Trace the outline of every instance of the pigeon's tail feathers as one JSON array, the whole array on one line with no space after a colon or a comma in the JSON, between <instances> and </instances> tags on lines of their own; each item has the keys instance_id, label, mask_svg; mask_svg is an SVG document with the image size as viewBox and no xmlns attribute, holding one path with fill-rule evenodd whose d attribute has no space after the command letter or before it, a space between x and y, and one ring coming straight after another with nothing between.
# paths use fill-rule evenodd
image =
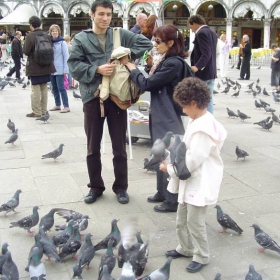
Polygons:
<instances>
[{"instance_id":1,"label":"pigeon's tail feathers","mask_svg":"<svg viewBox=\"0 0 280 280\"><path fill-rule=\"evenodd\" d=\"M243 231L236 223L234 230L240 235L241 235Z\"/></svg>"}]
</instances>

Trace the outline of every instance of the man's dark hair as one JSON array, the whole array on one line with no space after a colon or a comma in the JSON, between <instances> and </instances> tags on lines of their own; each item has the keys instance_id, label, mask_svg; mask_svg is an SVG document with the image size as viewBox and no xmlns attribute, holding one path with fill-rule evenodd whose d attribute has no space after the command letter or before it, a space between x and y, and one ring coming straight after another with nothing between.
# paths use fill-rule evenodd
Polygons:
<instances>
[{"instance_id":1,"label":"man's dark hair","mask_svg":"<svg viewBox=\"0 0 280 280\"><path fill-rule=\"evenodd\" d=\"M271 45L271 49L278 48L278 45L276 43L272 43Z\"/></svg>"},{"instance_id":2,"label":"man's dark hair","mask_svg":"<svg viewBox=\"0 0 280 280\"><path fill-rule=\"evenodd\" d=\"M196 102L198 108L201 109L207 108L208 105L210 101L210 90L204 81L203 81L198 78L193 77L189 77L182 80L175 88L173 95L173 99L182 107L182 106L191 104L192 100Z\"/></svg>"},{"instance_id":3,"label":"man's dark hair","mask_svg":"<svg viewBox=\"0 0 280 280\"><path fill-rule=\"evenodd\" d=\"M41 26L41 22L40 18L36 16L33 16L29 18L29 24L31 24L33 28L37 28Z\"/></svg>"},{"instance_id":4,"label":"man's dark hair","mask_svg":"<svg viewBox=\"0 0 280 280\"><path fill-rule=\"evenodd\" d=\"M91 6L91 9L92 13L95 13L97 7L100 6L106 8L111 8L111 9L113 13L113 6L111 1L107 0L96 0L98 1L94 1Z\"/></svg>"},{"instance_id":5,"label":"man's dark hair","mask_svg":"<svg viewBox=\"0 0 280 280\"><path fill-rule=\"evenodd\" d=\"M206 21L205 20L201 15L197 14L195 15L194 15L190 17L189 17L188 22L191 26L192 25L195 23L199 25L206 25Z\"/></svg>"}]
</instances>

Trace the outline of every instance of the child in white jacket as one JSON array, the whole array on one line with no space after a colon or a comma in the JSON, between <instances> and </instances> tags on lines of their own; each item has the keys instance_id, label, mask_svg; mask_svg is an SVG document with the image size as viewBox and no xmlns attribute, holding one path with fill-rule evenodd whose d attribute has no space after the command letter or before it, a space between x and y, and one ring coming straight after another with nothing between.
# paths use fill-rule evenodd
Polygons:
<instances>
[{"instance_id":1,"label":"child in white jacket","mask_svg":"<svg viewBox=\"0 0 280 280\"><path fill-rule=\"evenodd\" d=\"M189 116L189 123L183 139L187 148L185 163L187 168L192 176L186 180L179 180L174 171L173 166L165 161L160 165L160 170L168 173L171 179L168 186L168 190L173 193L178 193L178 200L179 204L177 212L176 231L179 244L175 250L166 251L166 255L174 258L185 257L192 257L192 261L187 267L187 271L194 273L200 271L209 261L209 251L206 230L205 218L206 214L207 206L217 202L220 187L223 175L223 163L220 155L220 151L227 135L227 133L223 126L217 121L211 113L207 112L207 107L210 100L210 94L209 89L205 83L197 78L186 78L175 87L173 98L183 108L183 112Z\"/></svg>"}]
</instances>

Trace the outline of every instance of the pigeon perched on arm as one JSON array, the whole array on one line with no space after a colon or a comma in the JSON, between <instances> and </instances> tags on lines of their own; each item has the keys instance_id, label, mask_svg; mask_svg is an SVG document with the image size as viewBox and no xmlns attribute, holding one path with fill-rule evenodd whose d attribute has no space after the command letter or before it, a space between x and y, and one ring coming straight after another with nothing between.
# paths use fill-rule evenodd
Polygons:
<instances>
[{"instance_id":1,"label":"pigeon perched on arm","mask_svg":"<svg viewBox=\"0 0 280 280\"><path fill-rule=\"evenodd\" d=\"M145 172L151 171L152 172L156 172L158 168L158 167L154 165L152 166L148 166L146 169L145 166L148 164L149 160L148 158L144 158L143 163L144 161L144 166L143 168L147 170Z\"/></svg>"},{"instance_id":2,"label":"pigeon perched on arm","mask_svg":"<svg viewBox=\"0 0 280 280\"><path fill-rule=\"evenodd\" d=\"M15 126L14 122L11 121L11 119L9 119L7 125L7 126L14 134L15 130Z\"/></svg>"},{"instance_id":3,"label":"pigeon perched on arm","mask_svg":"<svg viewBox=\"0 0 280 280\"><path fill-rule=\"evenodd\" d=\"M5 143L5 144L9 143L13 145L14 145L14 143L18 138L18 129L15 129L14 133L10 136L10 137Z\"/></svg>"},{"instance_id":4,"label":"pigeon perched on arm","mask_svg":"<svg viewBox=\"0 0 280 280\"><path fill-rule=\"evenodd\" d=\"M39 220L39 215L38 211L39 207L38 206L34 206L33 209L33 214L23 218L16 222L11 222L11 224L10 228L17 227L23 228L23 229L27 230L28 234L28 235L33 236L33 234L30 230L30 229L38 224Z\"/></svg>"},{"instance_id":5,"label":"pigeon perched on arm","mask_svg":"<svg viewBox=\"0 0 280 280\"><path fill-rule=\"evenodd\" d=\"M174 140L175 138L173 145L169 147L170 155L171 163L174 163L176 155L176 150L180 143L181 143L181 139L179 135L174 135Z\"/></svg>"},{"instance_id":6,"label":"pigeon perched on arm","mask_svg":"<svg viewBox=\"0 0 280 280\"><path fill-rule=\"evenodd\" d=\"M16 212L15 209L19 204L19 195L21 192L21 190L20 189L16 191L14 195L8 202L1 205L0 208L0 212L6 211L4 215L6 216L10 211L13 211L15 215L16 214L20 212Z\"/></svg>"},{"instance_id":7,"label":"pigeon perched on arm","mask_svg":"<svg viewBox=\"0 0 280 280\"><path fill-rule=\"evenodd\" d=\"M47 154L43 155L42 154L42 159L53 158L55 162L56 160L56 158L60 156L62 154L63 150L63 146L65 146L64 144L60 144L60 146L58 148L51 152Z\"/></svg>"},{"instance_id":8,"label":"pigeon perched on arm","mask_svg":"<svg viewBox=\"0 0 280 280\"><path fill-rule=\"evenodd\" d=\"M243 122L245 119L252 118L246 115L246 114L241 112L240 110L237 110L238 116Z\"/></svg>"},{"instance_id":9,"label":"pigeon perched on arm","mask_svg":"<svg viewBox=\"0 0 280 280\"><path fill-rule=\"evenodd\" d=\"M233 118L238 117L238 115L228 108L227 109L226 107L227 111L229 117L235 117Z\"/></svg>"},{"instance_id":10,"label":"pigeon perched on arm","mask_svg":"<svg viewBox=\"0 0 280 280\"><path fill-rule=\"evenodd\" d=\"M266 233L256 224L253 224L250 226L254 228L254 231L255 239L260 246L262 246L263 247L259 249L260 252L264 252L266 248L267 249L277 252L279 255L280 253L280 248L278 244Z\"/></svg>"},{"instance_id":11,"label":"pigeon perched on arm","mask_svg":"<svg viewBox=\"0 0 280 280\"><path fill-rule=\"evenodd\" d=\"M78 254L78 262L82 261L81 262L82 267L83 266L86 265L88 270L90 267L90 263L94 257L95 255L95 250L91 240L92 235L89 233L88 233L85 238L85 242L80 249L80 250Z\"/></svg>"},{"instance_id":12,"label":"pigeon perched on arm","mask_svg":"<svg viewBox=\"0 0 280 280\"><path fill-rule=\"evenodd\" d=\"M48 110L45 114L38 118L35 119L38 120L45 122L44 123L48 122L48 120L50 116Z\"/></svg>"},{"instance_id":13,"label":"pigeon perched on arm","mask_svg":"<svg viewBox=\"0 0 280 280\"><path fill-rule=\"evenodd\" d=\"M255 271L254 266L250 264L249 266L249 270L247 274L246 275L245 280L262 280L262 276L258 273Z\"/></svg>"},{"instance_id":14,"label":"pigeon perched on arm","mask_svg":"<svg viewBox=\"0 0 280 280\"><path fill-rule=\"evenodd\" d=\"M8 280L19 280L19 274L18 269L12 258L11 253L10 251L7 251L5 255L6 256L5 263L3 265L2 270L2 274L6 276Z\"/></svg>"},{"instance_id":15,"label":"pigeon perched on arm","mask_svg":"<svg viewBox=\"0 0 280 280\"><path fill-rule=\"evenodd\" d=\"M240 158L244 158L242 159L245 160L245 157L250 155L245 151L241 149L237 146L236 147L235 152L237 156L237 160L236 161Z\"/></svg>"},{"instance_id":16,"label":"pigeon perched on arm","mask_svg":"<svg viewBox=\"0 0 280 280\"><path fill-rule=\"evenodd\" d=\"M43 278L46 276L46 270L45 266L41 261L41 259L39 249L38 247L34 247L32 251L31 262L30 260L29 270L29 274L31 279L39 279L44 280L47 278Z\"/></svg>"},{"instance_id":17,"label":"pigeon perched on arm","mask_svg":"<svg viewBox=\"0 0 280 280\"><path fill-rule=\"evenodd\" d=\"M230 229L236 232L240 235L241 235L243 231L237 224L228 214L224 213L219 205L216 205L215 207L217 210L217 220L218 222L222 227L224 229L218 232L222 233L226 232L227 229Z\"/></svg>"}]
</instances>

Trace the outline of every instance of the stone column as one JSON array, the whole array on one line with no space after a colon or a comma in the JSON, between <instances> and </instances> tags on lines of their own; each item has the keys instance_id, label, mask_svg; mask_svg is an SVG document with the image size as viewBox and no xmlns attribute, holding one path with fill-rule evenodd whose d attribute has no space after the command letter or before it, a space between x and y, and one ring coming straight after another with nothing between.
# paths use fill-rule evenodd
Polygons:
<instances>
[{"instance_id":1,"label":"stone column","mask_svg":"<svg viewBox=\"0 0 280 280\"><path fill-rule=\"evenodd\" d=\"M228 41L231 45L232 35L232 27L233 19L231 18L226 18L226 35L227 43Z\"/></svg>"},{"instance_id":2,"label":"stone column","mask_svg":"<svg viewBox=\"0 0 280 280\"><path fill-rule=\"evenodd\" d=\"M271 19L265 19L264 22L264 35L263 44L263 48L268 48L266 49L270 48L270 23Z\"/></svg>"},{"instance_id":3,"label":"stone column","mask_svg":"<svg viewBox=\"0 0 280 280\"><path fill-rule=\"evenodd\" d=\"M123 28L128 30L128 18L127 17L123 17Z\"/></svg>"},{"instance_id":4,"label":"stone column","mask_svg":"<svg viewBox=\"0 0 280 280\"><path fill-rule=\"evenodd\" d=\"M64 18L63 21L63 32L64 30L63 36L68 35L70 36L70 29L69 18Z\"/></svg>"}]
</instances>

